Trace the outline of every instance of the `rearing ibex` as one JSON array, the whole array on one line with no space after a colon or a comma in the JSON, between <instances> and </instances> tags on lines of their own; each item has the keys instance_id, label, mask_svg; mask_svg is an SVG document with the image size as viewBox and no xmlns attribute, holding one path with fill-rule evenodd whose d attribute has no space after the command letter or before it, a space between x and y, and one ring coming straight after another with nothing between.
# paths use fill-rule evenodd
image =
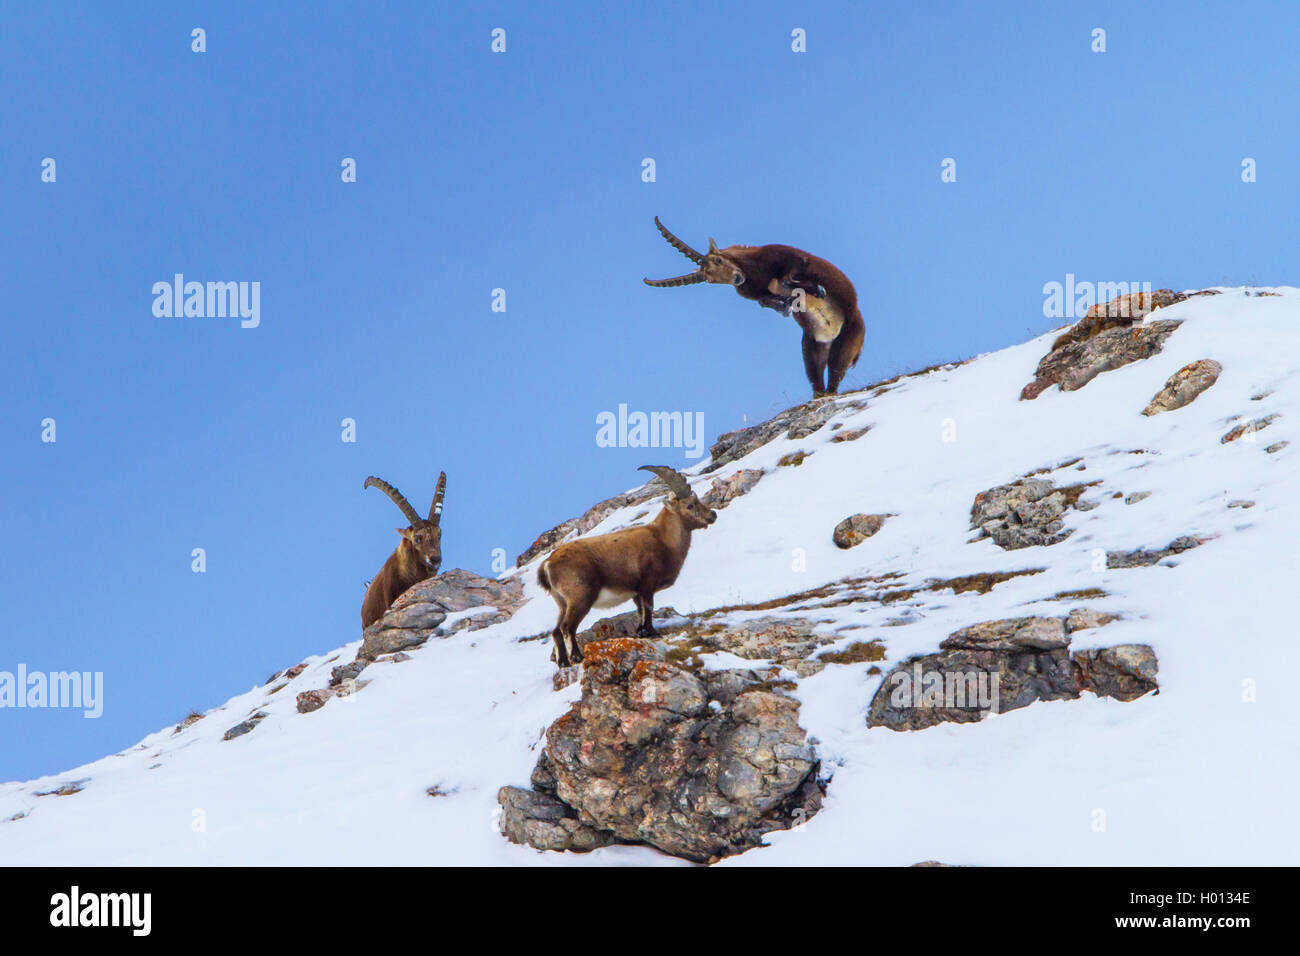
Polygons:
<instances>
[{"instance_id":1,"label":"rearing ibex","mask_svg":"<svg viewBox=\"0 0 1300 956\"><path fill-rule=\"evenodd\" d=\"M557 665L565 668L584 659L576 640L577 627L593 606L605 608L633 599L639 613L638 637L653 636L653 595L674 583L685 561L693 530L701 529L715 522L717 514L699 500L681 474L666 466L641 466L664 480L671 493L657 516L647 524L559 545L539 566L538 581L559 606L559 618L553 634Z\"/></svg>"},{"instance_id":2,"label":"rearing ibex","mask_svg":"<svg viewBox=\"0 0 1300 956\"><path fill-rule=\"evenodd\" d=\"M674 287L705 282L732 285L741 296L795 318L803 330L802 348L806 374L817 397L836 393L845 374L858 361L865 335L865 325L858 307L856 290L845 274L828 261L793 247L773 244L754 247L735 245L720 249L710 237L708 253L701 254L668 231L656 216L655 224L666 240L699 267L693 272L676 278L642 281L653 287Z\"/></svg>"},{"instance_id":3,"label":"rearing ibex","mask_svg":"<svg viewBox=\"0 0 1300 956\"><path fill-rule=\"evenodd\" d=\"M408 527L396 529L403 539L367 588L361 612L363 629L380 619L396 599L413 585L437 574L441 563L441 536L440 523L447 476L442 472L439 476L428 518L423 519L396 488L373 476L366 478L363 487L376 487L388 495L399 508L410 523Z\"/></svg>"}]
</instances>

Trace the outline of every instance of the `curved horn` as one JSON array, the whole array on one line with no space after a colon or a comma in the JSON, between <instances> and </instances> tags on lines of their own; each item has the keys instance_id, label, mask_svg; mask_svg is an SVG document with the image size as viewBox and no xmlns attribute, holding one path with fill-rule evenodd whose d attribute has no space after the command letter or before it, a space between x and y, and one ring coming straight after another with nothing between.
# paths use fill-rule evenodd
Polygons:
<instances>
[{"instance_id":1,"label":"curved horn","mask_svg":"<svg viewBox=\"0 0 1300 956\"><path fill-rule=\"evenodd\" d=\"M643 281L646 285L654 287L673 287L697 284L706 281L704 276L700 270L689 274L667 279L653 280L643 277Z\"/></svg>"},{"instance_id":2,"label":"curved horn","mask_svg":"<svg viewBox=\"0 0 1300 956\"><path fill-rule=\"evenodd\" d=\"M658 229L663 236L671 245L688 258L699 265L700 261L705 257L667 230L656 215L655 222Z\"/></svg>"},{"instance_id":3,"label":"curved horn","mask_svg":"<svg viewBox=\"0 0 1300 956\"><path fill-rule=\"evenodd\" d=\"M639 470L646 470L660 478L668 487L674 497L679 498L685 498L690 497L692 493L688 482L680 473L667 466L648 466L640 466Z\"/></svg>"},{"instance_id":4,"label":"curved horn","mask_svg":"<svg viewBox=\"0 0 1300 956\"><path fill-rule=\"evenodd\" d=\"M395 488L377 477L371 476L365 480L363 488L376 487L387 495L399 508L412 526L422 523L423 520L402 494Z\"/></svg>"},{"instance_id":5,"label":"curved horn","mask_svg":"<svg viewBox=\"0 0 1300 956\"><path fill-rule=\"evenodd\" d=\"M442 511L446 484L446 476L445 472L440 472L433 499L429 512L428 521L435 525L439 525Z\"/></svg>"}]
</instances>

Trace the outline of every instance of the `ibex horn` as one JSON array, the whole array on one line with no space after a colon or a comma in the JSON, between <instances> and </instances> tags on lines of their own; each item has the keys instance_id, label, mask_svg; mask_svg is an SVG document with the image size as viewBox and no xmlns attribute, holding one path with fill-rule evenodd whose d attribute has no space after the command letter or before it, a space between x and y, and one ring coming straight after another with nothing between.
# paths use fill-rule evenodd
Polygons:
<instances>
[{"instance_id":1,"label":"ibex horn","mask_svg":"<svg viewBox=\"0 0 1300 956\"><path fill-rule=\"evenodd\" d=\"M700 283L705 281L705 277L699 270L692 273L668 279L654 280L643 278L643 282L649 286L658 287L671 287L682 286Z\"/></svg>"},{"instance_id":2,"label":"ibex horn","mask_svg":"<svg viewBox=\"0 0 1300 956\"><path fill-rule=\"evenodd\" d=\"M663 236L671 245L688 258L697 264L701 263L704 256L678 238L667 229L656 215L655 220L656 226Z\"/></svg>"},{"instance_id":3,"label":"ibex horn","mask_svg":"<svg viewBox=\"0 0 1300 956\"><path fill-rule=\"evenodd\" d=\"M439 476L429 514L428 520L435 525L440 524L440 519L443 508L443 501L445 493L446 481L446 476L445 472L441 472Z\"/></svg>"},{"instance_id":4,"label":"ibex horn","mask_svg":"<svg viewBox=\"0 0 1300 956\"><path fill-rule=\"evenodd\" d=\"M409 524L413 526L420 524L423 520L402 494L395 488L386 482L374 476L370 476L365 480L363 488L376 487L387 495L399 508L407 519Z\"/></svg>"},{"instance_id":5,"label":"ibex horn","mask_svg":"<svg viewBox=\"0 0 1300 956\"><path fill-rule=\"evenodd\" d=\"M673 496L677 498L687 498L692 494L689 483L680 473L667 466L648 466L640 466L639 470L646 470L659 477L668 487Z\"/></svg>"}]
</instances>

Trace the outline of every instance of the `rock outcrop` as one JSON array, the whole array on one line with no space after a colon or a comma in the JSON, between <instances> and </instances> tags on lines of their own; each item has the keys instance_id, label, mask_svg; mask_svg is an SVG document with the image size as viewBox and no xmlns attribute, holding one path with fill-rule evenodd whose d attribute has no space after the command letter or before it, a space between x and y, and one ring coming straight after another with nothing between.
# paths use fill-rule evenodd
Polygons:
<instances>
[{"instance_id":1,"label":"rock outcrop","mask_svg":"<svg viewBox=\"0 0 1300 956\"><path fill-rule=\"evenodd\" d=\"M587 646L581 699L546 731L546 746L532 777L534 792L554 800L530 797L511 787L499 792L506 836L542 848L585 848L601 834L620 842L644 843L689 860L706 862L761 845L763 833L796 825L820 808L822 789L817 780L818 758L798 721L799 705L756 672L741 670L693 671L667 663L662 643L619 638Z\"/></svg>"},{"instance_id":2,"label":"rock outcrop","mask_svg":"<svg viewBox=\"0 0 1300 956\"><path fill-rule=\"evenodd\" d=\"M833 417L866 407L865 400L848 400L820 399L791 408L762 423L722 434L710 448L711 460L708 472L714 471L733 461L744 457L765 444L782 437L792 440L799 440L820 429Z\"/></svg>"},{"instance_id":3,"label":"rock outcrop","mask_svg":"<svg viewBox=\"0 0 1300 956\"><path fill-rule=\"evenodd\" d=\"M850 516L837 524L832 533L832 541L841 549L850 549L877 533L891 515L885 514L864 514L860 513Z\"/></svg>"},{"instance_id":4,"label":"rock outcrop","mask_svg":"<svg viewBox=\"0 0 1300 956\"><path fill-rule=\"evenodd\" d=\"M522 581L518 577L501 580L486 578L469 571L454 569L414 585L399 597L381 619L363 631L363 643L356 660L372 661L381 654L393 653L421 645L436 633L444 637L463 629L476 629L508 619L524 602ZM481 607L490 608L491 612L464 618L451 627L438 631L449 614Z\"/></svg>"},{"instance_id":5,"label":"rock outcrop","mask_svg":"<svg viewBox=\"0 0 1300 956\"><path fill-rule=\"evenodd\" d=\"M1154 396L1143 411L1143 415L1150 416L1185 407L1215 383L1222 371L1222 365L1211 359L1202 359L1185 366L1168 379L1163 389Z\"/></svg>"},{"instance_id":6,"label":"rock outcrop","mask_svg":"<svg viewBox=\"0 0 1300 956\"><path fill-rule=\"evenodd\" d=\"M1172 556L1197 547L1204 542L1195 536L1182 536L1175 539L1162 549L1137 549L1129 551L1107 551L1107 569L1119 569L1154 565Z\"/></svg>"},{"instance_id":7,"label":"rock outcrop","mask_svg":"<svg viewBox=\"0 0 1300 956\"><path fill-rule=\"evenodd\" d=\"M1104 329L1082 338L1071 338L1068 332L1058 339L1053 349L1039 362L1034 381L1025 386L1021 393L1021 399L1034 399L1053 384L1059 384L1062 391L1074 391L1082 388L1100 374L1157 354L1168 337L1182 322L1174 320L1157 320L1129 327L1128 321L1123 321L1122 327L1106 327L1100 319L1091 327ZM1074 328L1085 326L1087 318Z\"/></svg>"},{"instance_id":8,"label":"rock outcrop","mask_svg":"<svg viewBox=\"0 0 1300 956\"><path fill-rule=\"evenodd\" d=\"M886 675L871 701L866 725L902 731L924 729L943 722L974 723L991 713L1004 713L1040 701L1078 698L1085 691L1129 701L1156 689L1157 661L1150 646L1135 644L1069 654L1070 635L1066 621L1054 618L1032 617L983 622L955 632L942 642L940 652L906 659Z\"/></svg>"},{"instance_id":9,"label":"rock outcrop","mask_svg":"<svg viewBox=\"0 0 1300 956\"><path fill-rule=\"evenodd\" d=\"M978 532L976 540L988 537L1005 550L1014 550L1031 546L1052 545L1066 539L1073 531L1064 527L1062 517L1069 508L1075 506L1086 486L1080 485L1057 487L1052 481L1041 478L1025 478L1009 484L993 487L975 496L971 511L971 528Z\"/></svg>"}]
</instances>

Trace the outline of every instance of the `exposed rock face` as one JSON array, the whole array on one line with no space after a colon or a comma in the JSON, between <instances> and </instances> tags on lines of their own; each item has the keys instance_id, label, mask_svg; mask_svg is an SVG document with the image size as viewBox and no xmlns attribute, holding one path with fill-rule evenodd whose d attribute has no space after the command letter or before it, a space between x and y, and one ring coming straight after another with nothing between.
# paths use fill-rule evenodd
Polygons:
<instances>
[{"instance_id":1,"label":"exposed rock face","mask_svg":"<svg viewBox=\"0 0 1300 956\"><path fill-rule=\"evenodd\" d=\"M552 780L557 801L574 811L577 822L620 841L647 843L673 855L704 862L760 845L762 833L800 823L820 807L821 789L816 780L817 756L797 722L798 702L775 691L753 671L735 670L693 673L663 661L664 646L654 641L617 639L590 644L586 651L582 699L546 731L546 748L533 777L534 788L545 794ZM537 820L555 824L557 807L541 800L542 817L530 817L532 802L503 789L500 799L511 815L506 835L527 840L529 832L541 831L541 843L564 842L564 837L535 825Z\"/></svg>"},{"instance_id":2,"label":"exposed rock face","mask_svg":"<svg viewBox=\"0 0 1300 956\"><path fill-rule=\"evenodd\" d=\"M613 835L580 822L575 811L550 793L507 786L498 791L498 801L502 808L500 823L501 831L511 842L544 850L585 852L615 842Z\"/></svg>"},{"instance_id":3,"label":"exposed rock face","mask_svg":"<svg viewBox=\"0 0 1300 956\"><path fill-rule=\"evenodd\" d=\"M1253 434L1267 427L1280 416L1275 413L1236 426L1220 438L1221 444L1231 443L1246 435L1248 441L1253 439Z\"/></svg>"},{"instance_id":4,"label":"exposed rock face","mask_svg":"<svg viewBox=\"0 0 1300 956\"><path fill-rule=\"evenodd\" d=\"M1128 551L1107 551L1107 569L1128 568L1154 565L1171 556L1199 546L1204 542L1200 539L1192 536L1182 536L1170 542L1165 548L1153 550L1139 549Z\"/></svg>"},{"instance_id":5,"label":"exposed rock face","mask_svg":"<svg viewBox=\"0 0 1300 956\"><path fill-rule=\"evenodd\" d=\"M1099 696L1111 697L1127 702L1142 696L1158 687L1156 679L1158 665L1154 652L1149 646L1132 644L1077 652L1074 659L1081 689L1090 690Z\"/></svg>"},{"instance_id":6,"label":"exposed rock face","mask_svg":"<svg viewBox=\"0 0 1300 956\"><path fill-rule=\"evenodd\" d=\"M763 476L762 469L741 469L726 478L714 479L710 490L701 497L701 501L707 506L716 510L722 510L735 499L749 492Z\"/></svg>"},{"instance_id":7,"label":"exposed rock face","mask_svg":"<svg viewBox=\"0 0 1300 956\"><path fill-rule=\"evenodd\" d=\"M1099 374L1152 356L1160 351L1164 342L1182 322L1172 320L1158 320L1131 327L1108 328L1082 340L1067 341L1047 354L1038 365L1035 379L1022 390L1021 399L1034 399L1053 384L1059 384L1062 391L1079 390ZM1070 333L1056 341L1062 342Z\"/></svg>"},{"instance_id":8,"label":"exposed rock face","mask_svg":"<svg viewBox=\"0 0 1300 956\"><path fill-rule=\"evenodd\" d=\"M1140 292L1122 295L1110 301L1093 305L1081 320L1056 339L1052 346L1053 352L1068 345L1085 341L1113 328L1126 328L1139 321L1155 309L1165 307L1184 300L1188 296L1165 289L1149 293Z\"/></svg>"},{"instance_id":9,"label":"exposed rock face","mask_svg":"<svg viewBox=\"0 0 1300 956\"><path fill-rule=\"evenodd\" d=\"M454 569L414 585L398 598L382 618L364 631L362 645L356 660L373 661L377 656L421 645L431 637L450 613L478 607L492 607L496 613L467 618L439 636L446 636L459 630L480 628L507 618L523 603L523 584L519 577L496 581L461 569Z\"/></svg>"},{"instance_id":10,"label":"exposed rock face","mask_svg":"<svg viewBox=\"0 0 1300 956\"><path fill-rule=\"evenodd\" d=\"M1064 622L1058 618L1040 617L1026 617L985 622L967 627L954 632L940 644L941 649L954 649L1015 651L1028 649L1037 650L1053 650L1066 647L1069 643Z\"/></svg>"},{"instance_id":11,"label":"exposed rock face","mask_svg":"<svg viewBox=\"0 0 1300 956\"><path fill-rule=\"evenodd\" d=\"M795 440L808 436L820 428L834 416L850 407L862 407L863 403L840 404L834 401L821 400L803 404L787 410L765 422L723 434L710 448L711 464L707 471L714 471L733 461L740 459L756 449L779 437L784 437Z\"/></svg>"},{"instance_id":12,"label":"exposed rock face","mask_svg":"<svg viewBox=\"0 0 1300 956\"><path fill-rule=\"evenodd\" d=\"M1210 359L1203 359L1185 366L1168 379L1163 389L1154 396L1143 411L1142 415L1151 416L1186 406L1215 383L1222 371L1222 364Z\"/></svg>"},{"instance_id":13,"label":"exposed rock face","mask_svg":"<svg viewBox=\"0 0 1300 956\"><path fill-rule=\"evenodd\" d=\"M832 536L833 541L840 549L848 549L853 547L877 533L890 515L884 514L865 514L859 513L845 519L835 526Z\"/></svg>"},{"instance_id":14,"label":"exposed rock face","mask_svg":"<svg viewBox=\"0 0 1300 956\"><path fill-rule=\"evenodd\" d=\"M1026 478L1013 483L992 488L977 494L971 510L971 528L979 532L977 538L991 537L998 546L1010 550L1033 546L1056 544L1068 537L1073 531L1065 529L1062 515L1078 501L1084 487L1080 485L1058 488L1050 480L1039 478Z\"/></svg>"},{"instance_id":15,"label":"exposed rock face","mask_svg":"<svg viewBox=\"0 0 1300 956\"><path fill-rule=\"evenodd\" d=\"M268 716L264 711L257 711L246 720L232 727L225 732L223 736L223 741L228 741L251 732L260 722Z\"/></svg>"},{"instance_id":16,"label":"exposed rock face","mask_svg":"<svg viewBox=\"0 0 1300 956\"><path fill-rule=\"evenodd\" d=\"M837 638L830 634L815 634L813 622L800 618L767 616L732 625L686 628L686 639L696 648L724 651L749 660L771 662L779 673L779 668L790 668L802 678L818 672L828 664L813 657L818 651L836 642Z\"/></svg>"},{"instance_id":17,"label":"exposed rock face","mask_svg":"<svg viewBox=\"0 0 1300 956\"><path fill-rule=\"evenodd\" d=\"M1081 652L1071 660L1066 623L1055 618L1021 618L984 622L955 632L941 644L941 652L907 659L886 675L871 702L867 720L868 727L884 726L897 731L922 729L944 722L977 722L989 713L1005 713L1040 700L1077 699L1084 690L1129 701L1157 688L1155 654L1147 645L1129 645Z\"/></svg>"}]
</instances>

